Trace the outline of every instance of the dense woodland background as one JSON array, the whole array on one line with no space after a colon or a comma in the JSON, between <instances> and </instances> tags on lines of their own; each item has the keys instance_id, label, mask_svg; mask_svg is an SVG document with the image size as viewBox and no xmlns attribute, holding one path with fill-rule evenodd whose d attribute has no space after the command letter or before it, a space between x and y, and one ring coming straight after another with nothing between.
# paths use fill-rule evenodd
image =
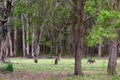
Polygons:
<instances>
[{"instance_id":1,"label":"dense woodland background","mask_svg":"<svg viewBox=\"0 0 120 80\"><path fill-rule=\"evenodd\" d=\"M49 57L56 56L54 55L71 56L75 56L75 62L80 64L76 64L74 65L79 66L75 68L75 74L78 75L82 73L82 71L77 69L82 66L81 65L81 57L92 57L96 56L101 57L108 57L110 53L111 54L109 60L113 59L113 64L116 64L116 55L120 56L119 43L119 37L120 15L120 1L118 0L14 0L13 1L10 6L10 10L9 11L9 6L5 8L3 7L4 3L3 0L0 0L0 10L1 14L5 14L4 13L4 10L8 12L6 13L7 17L7 32L6 30L7 36L6 43L7 48L6 46L5 52L8 57L29 57L27 58L34 57L39 57L42 55L49 55ZM2 25L5 20L6 19L2 19L6 16L1 17L1 25L2 27L5 25ZM1 41L4 37L3 33L4 33L3 29L1 29ZM4 54L3 53L1 49L1 54ZM2 43L1 44L1 48L3 46ZM12 0L5 0L8 1L12 1Z\"/></svg>"},{"instance_id":2,"label":"dense woodland background","mask_svg":"<svg viewBox=\"0 0 120 80\"><path fill-rule=\"evenodd\" d=\"M9 39L8 44L9 42L8 54L10 57L15 56L32 56L32 52L34 51L38 54L37 55L47 54L54 55L61 53L63 55L74 55L73 52L73 40L72 33L73 13L73 5L72 0L27 0L23 1L19 0L14 0L14 5L12 9L12 11L10 15L10 18L8 26L8 31ZM104 36L100 38L101 43L99 45L98 43L95 45L91 47L87 44L90 39L89 37L87 40L86 36L87 37L91 32L92 27L94 27L96 20L96 19L99 15L100 11L104 11L107 6L109 6L107 0L102 2L102 1L95 0L97 1L95 2L97 3L88 1L89 4L87 4L89 11L92 11L90 12L86 12L86 17L90 17L85 24L85 35L84 52L83 56L108 56L109 50L109 45L110 41L107 39L108 40L104 40ZM102 31L95 32L97 32L96 36L102 33ZM80 12L79 9L79 2L78 5L78 13ZM80 25L78 21L78 26ZM79 14L78 17L79 19Z\"/></svg>"}]
</instances>

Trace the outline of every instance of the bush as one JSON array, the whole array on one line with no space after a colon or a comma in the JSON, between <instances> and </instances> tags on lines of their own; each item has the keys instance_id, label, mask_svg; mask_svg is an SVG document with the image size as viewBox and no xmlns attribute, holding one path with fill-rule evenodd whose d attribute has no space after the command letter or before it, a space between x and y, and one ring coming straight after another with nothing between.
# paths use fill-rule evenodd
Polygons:
<instances>
[{"instance_id":1,"label":"bush","mask_svg":"<svg viewBox=\"0 0 120 80\"><path fill-rule=\"evenodd\" d=\"M0 67L0 72L12 72L14 70L13 65L12 63L4 63L6 64L2 64L4 65Z\"/></svg>"},{"instance_id":2,"label":"bush","mask_svg":"<svg viewBox=\"0 0 120 80\"><path fill-rule=\"evenodd\" d=\"M13 64L9 63L7 63L6 70L11 72L15 69L13 69Z\"/></svg>"}]
</instances>

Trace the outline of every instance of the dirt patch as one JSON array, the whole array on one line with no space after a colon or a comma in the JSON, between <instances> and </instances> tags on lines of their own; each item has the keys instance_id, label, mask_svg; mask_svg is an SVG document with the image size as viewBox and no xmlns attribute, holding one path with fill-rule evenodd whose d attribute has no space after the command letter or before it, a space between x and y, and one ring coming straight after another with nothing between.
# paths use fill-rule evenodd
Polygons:
<instances>
[{"instance_id":1,"label":"dirt patch","mask_svg":"<svg viewBox=\"0 0 120 80\"><path fill-rule=\"evenodd\" d=\"M3 73L5 74L1 73L0 72L0 77L4 79L5 80L49 80L47 79L54 77L52 78L57 77L58 79L62 79L62 80L66 78L68 76L65 72L59 71L34 71L30 70L32 71L28 70L16 70L16 71L9 73Z\"/></svg>"},{"instance_id":2,"label":"dirt patch","mask_svg":"<svg viewBox=\"0 0 120 80\"><path fill-rule=\"evenodd\" d=\"M0 74L0 77L6 80L47 80L47 77L48 79L51 75L52 74L48 72L50 71L38 72L34 71L30 71L26 70L28 71L22 70L17 70L11 73L8 73Z\"/></svg>"}]
</instances>

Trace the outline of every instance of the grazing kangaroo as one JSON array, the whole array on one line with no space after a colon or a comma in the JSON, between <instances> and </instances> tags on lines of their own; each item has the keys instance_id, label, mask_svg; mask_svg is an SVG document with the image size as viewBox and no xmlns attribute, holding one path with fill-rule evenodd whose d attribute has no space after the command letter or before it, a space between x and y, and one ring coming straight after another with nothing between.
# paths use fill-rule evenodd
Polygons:
<instances>
[{"instance_id":1,"label":"grazing kangaroo","mask_svg":"<svg viewBox=\"0 0 120 80\"><path fill-rule=\"evenodd\" d=\"M92 59L89 59L87 62L87 63L92 64L96 61Z\"/></svg>"}]
</instances>

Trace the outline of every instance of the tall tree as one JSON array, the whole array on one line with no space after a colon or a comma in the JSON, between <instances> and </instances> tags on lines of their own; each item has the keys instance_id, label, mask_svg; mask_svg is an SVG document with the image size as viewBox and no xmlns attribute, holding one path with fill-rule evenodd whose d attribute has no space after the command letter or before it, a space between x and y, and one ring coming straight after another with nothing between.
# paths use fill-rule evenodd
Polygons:
<instances>
[{"instance_id":1,"label":"tall tree","mask_svg":"<svg viewBox=\"0 0 120 80\"><path fill-rule=\"evenodd\" d=\"M119 39L115 38L111 40L110 49L110 53L108 65L107 71L109 75L114 75L118 72L116 72L117 58L117 55L118 51L117 53L118 49L117 51L118 47L117 49L118 43L117 39L118 40ZM112 10L116 11L116 12L120 10L119 7L120 9L120 1L118 0L110 0L110 10ZM114 22L115 24L116 19L112 19L111 23L113 23L115 25ZM115 29L115 33L117 34L118 32L117 31L119 30L116 30L120 27L117 26L119 26L118 24L116 27L119 27L118 28ZM120 14L119 12L118 16ZM119 17L118 18L119 20ZM119 22L118 21L118 23L119 23Z\"/></svg>"},{"instance_id":2,"label":"tall tree","mask_svg":"<svg viewBox=\"0 0 120 80\"><path fill-rule=\"evenodd\" d=\"M0 57L2 58L0 58L4 63L5 61L6 56L7 57L6 53L7 54L8 43L6 42L9 42L8 35L8 19L10 15L12 8L12 1L8 0L3 0L5 4L2 6L4 6L2 10L3 10L2 13L0 21L1 23L2 34L1 47L1 56ZM12 53L11 52L11 54L12 54Z\"/></svg>"},{"instance_id":3,"label":"tall tree","mask_svg":"<svg viewBox=\"0 0 120 80\"><path fill-rule=\"evenodd\" d=\"M117 74L116 73L117 56L117 44L118 46L117 38L118 34L117 32L119 29L120 22L119 21L120 16L119 18L119 16L120 14L118 10L118 4L116 4L120 2L115 0L110 0L110 2L108 1L105 2L108 4L106 9L105 4L102 10L97 14L99 14L96 21L95 25L93 26L89 36L88 39L89 37L89 41L88 41L91 46L93 46L95 42L95 44L97 44L101 42L101 39L100 40L101 36L103 40L102 41L104 41L109 40L110 42L110 46L109 51L110 55L109 57L108 66L107 70L108 74L113 75Z\"/></svg>"},{"instance_id":4,"label":"tall tree","mask_svg":"<svg viewBox=\"0 0 120 80\"><path fill-rule=\"evenodd\" d=\"M81 62L82 58L83 51L84 49L83 50L84 46L83 48L84 43L85 29L85 24L84 26L85 21L84 23L85 19L85 8L86 0L81 0L80 3L80 14L78 12L78 1L76 0L72 0L73 2L73 6L74 16L72 30L74 42L74 49L75 59L75 63L74 74L77 75L83 75L82 70ZM80 23L79 28L77 28L77 24ZM78 19L78 16L80 16L80 19ZM78 13L79 15L77 15ZM81 21L78 21L79 20Z\"/></svg>"}]
</instances>

